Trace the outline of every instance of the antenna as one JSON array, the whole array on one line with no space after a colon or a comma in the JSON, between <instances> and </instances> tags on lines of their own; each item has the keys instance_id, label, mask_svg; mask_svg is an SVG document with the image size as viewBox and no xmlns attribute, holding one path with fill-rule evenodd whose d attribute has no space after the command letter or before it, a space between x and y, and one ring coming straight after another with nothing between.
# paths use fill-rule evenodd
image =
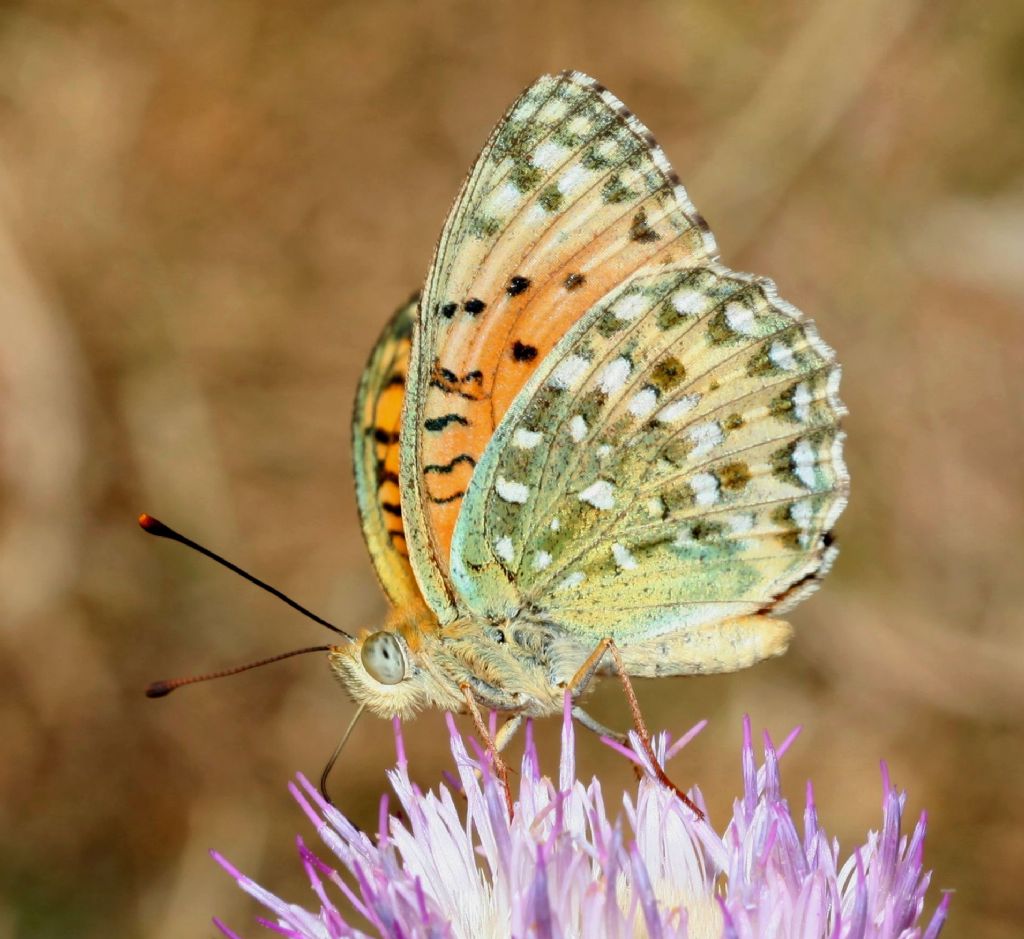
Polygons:
<instances>
[{"instance_id":1,"label":"antenna","mask_svg":"<svg viewBox=\"0 0 1024 939\"><path fill-rule=\"evenodd\" d=\"M207 548L179 533L150 515L143 513L138 518L139 526L149 534L178 542L209 558L279 599L311 620L344 637L350 641L354 641L354 637L311 611L278 590Z\"/></svg>"},{"instance_id":2,"label":"antenna","mask_svg":"<svg viewBox=\"0 0 1024 939\"><path fill-rule=\"evenodd\" d=\"M298 649L276 655L250 663L225 669L204 675L156 681L151 683L146 689L146 696L152 698L159 698L167 695L179 687L205 681L226 677L302 654L317 652L329 652L338 647L326 645L320 645Z\"/></svg>"}]
</instances>

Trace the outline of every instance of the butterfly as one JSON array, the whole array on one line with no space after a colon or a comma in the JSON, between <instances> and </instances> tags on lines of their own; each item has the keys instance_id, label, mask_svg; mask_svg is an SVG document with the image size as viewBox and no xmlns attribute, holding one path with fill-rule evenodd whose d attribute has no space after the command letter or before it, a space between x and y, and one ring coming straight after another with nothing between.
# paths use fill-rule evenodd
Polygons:
<instances>
[{"instance_id":1,"label":"butterfly","mask_svg":"<svg viewBox=\"0 0 1024 939\"><path fill-rule=\"evenodd\" d=\"M365 541L392 610L384 626L331 649L330 665L355 702L382 716L408 717L425 708L502 711L511 716L498 735L499 750L521 720L561 712L566 688L577 699L594 674L656 677L734 671L785 651L792 633L781 615L815 589L837 555L831 531L847 500L848 480L842 457L840 366L813 326L763 278L734 272L716 261L716 243L648 129L604 87L578 71L541 77L521 94L492 132L450 210L422 291L396 311L373 350L357 391L352 438L357 498ZM607 732L577 704L572 713L587 727Z\"/></svg>"}]
</instances>

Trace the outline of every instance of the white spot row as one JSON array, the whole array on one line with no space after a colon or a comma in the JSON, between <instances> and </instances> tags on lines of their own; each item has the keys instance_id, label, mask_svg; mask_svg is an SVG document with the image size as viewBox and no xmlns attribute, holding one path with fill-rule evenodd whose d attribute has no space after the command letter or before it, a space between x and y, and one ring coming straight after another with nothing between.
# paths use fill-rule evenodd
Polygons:
<instances>
[{"instance_id":1,"label":"white spot row","mask_svg":"<svg viewBox=\"0 0 1024 939\"><path fill-rule=\"evenodd\" d=\"M513 443L518 449L530 450L537 446L542 440L542 433L529 430L525 428L517 428L513 435Z\"/></svg>"},{"instance_id":2,"label":"white spot row","mask_svg":"<svg viewBox=\"0 0 1024 939\"><path fill-rule=\"evenodd\" d=\"M561 120L567 112L569 107L569 102L562 98L551 96L541 108L537 115L536 120L541 123L546 124L553 124Z\"/></svg>"},{"instance_id":3,"label":"white spot row","mask_svg":"<svg viewBox=\"0 0 1024 939\"><path fill-rule=\"evenodd\" d=\"M709 506L714 504L718 501L720 493L718 479L713 473L700 473L691 478L689 485L694 494L696 504L700 506Z\"/></svg>"},{"instance_id":4,"label":"white spot row","mask_svg":"<svg viewBox=\"0 0 1024 939\"><path fill-rule=\"evenodd\" d=\"M772 363L778 368L784 371L790 371L796 368L798 363L793 352L786 344L779 340L774 340L770 346L768 352L768 356Z\"/></svg>"},{"instance_id":5,"label":"white spot row","mask_svg":"<svg viewBox=\"0 0 1024 939\"><path fill-rule=\"evenodd\" d=\"M647 501L646 508L648 513L651 518L661 518L665 511L665 505L663 501L660 497L653 497Z\"/></svg>"},{"instance_id":6,"label":"white spot row","mask_svg":"<svg viewBox=\"0 0 1024 939\"><path fill-rule=\"evenodd\" d=\"M541 143L537 148L532 155L532 164L539 169L547 171L552 169L560 163L567 150L550 139Z\"/></svg>"},{"instance_id":7,"label":"white spot row","mask_svg":"<svg viewBox=\"0 0 1024 939\"><path fill-rule=\"evenodd\" d=\"M632 363L626 357L620 356L609 363L602 371L598 379L599 388L606 394L611 394L621 389L626 382L632 370Z\"/></svg>"},{"instance_id":8,"label":"white spot row","mask_svg":"<svg viewBox=\"0 0 1024 939\"><path fill-rule=\"evenodd\" d=\"M499 476L496 481L495 486L496 491L500 498L509 503L522 504L526 502L529 495L529 487L521 483L507 479L503 476Z\"/></svg>"},{"instance_id":9,"label":"white spot row","mask_svg":"<svg viewBox=\"0 0 1024 939\"><path fill-rule=\"evenodd\" d=\"M614 486L604 479L600 479L579 493L578 497L580 501L587 503L598 509L605 510L613 508L615 504L614 497Z\"/></svg>"},{"instance_id":10,"label":"white spot row","mask_svg":"<svg viewBox=\"0 0 1024 939\"><path fill-rule=\"evenodd\" d=\"M697 316L706 311L709 305L708 295L692 288L682 288L674 293L671 302L673 308L682 316Z\"/></svg>"},{"instance_id":11,"label":"white spot row","mask_svg":"<svg viewBox=\"0 0 1024 939\"><path fill-rule=\"evenodd\" d=\"M730 302L726 307L724 313L726 320L731 330L743 336L753 336L757 333L756 322L753 312L740 302Z\"/></svg>"},{"instance_id":12,"label":"white spot row","mask_svg":"<svg viewBox=\"0 0 1024 939\"><path fill-rule=\"evenodd\" d=\"M583 583L586 578L585 573L579 571L568 574L556 587L555 590L569 589L578 586Z\"/></svg>"},{"instance_id":13,"label":"white spot row","mask_svg":"<svg viewBox=\"0 0 1024 939\"><path fill-rule=\"evenodd\" d=\"M652 387L645 387L632 398L628 408L630 414L640 419L646 418L657 407L658 397L657 391Z\"/></svg>"},{"instance_id":14,"label":"white spot row","mask_svg":"<svg viewBox=\"0 0 1024 939\"><path fill-rule=\"evenodd\" d=\"M514 184L506 182L502 187L491 194L486 203L486 208L489 213L499 218L503 218L511 213L523 196Z\"/></svg>"},{"instance_id":15,"label":"white spot row","mask_svg":"<svg viewBox=\"0 0 1024 939\"><path fill-rule=\"evenodd\" d=\"M556 186L560 193L566 196L570 195L579 188L591 177L592 173L579 163L575 163L565 170L557 182Z\"/></svg>"},{"instance_id":16,"label":"white spot row","mask_svg":"<svg viewBox=\"0 0 1024 939\"><path fill-rule=\"evenodd\" d=\"M745 534L753 529L755 522L755 517L753 513L744 513L727 517L725 520L733 534Z\"/></svg>"},{"instance_id":17,"label":"white spot row","mask_svg":"<svg viewBox=\"0 0 1024 939\"><path fill-rule=\"evenodd\" d=\"M628 549L623 545L619 543L613 543L611 549L616 565L623 570L634 570L638 565L637 561Z\"/></svg>"},{"instance_id":18,"label":"white spot row","mask_svg":"<svg viewBox=\"0 0 1024 939\"><path fill-rule=\"evenodd\" d=\"M813 395L807 383L801 382L796 387L793 392L792 401L795 415L798 421L802 422L806 422L810 415L810 405L813 400Z\"/></svg>"},{"instance_id":19,"label":"white spot row","mask_svg":"<svg viewBox=\"0 0 1024 939\"><path fill-rule=\"evenodd\" d=\"M623 296L612 305L611 311L620 321L631 322L645 313L649 308L648 299L641 293Z\"/></svg>"},{"instance_id":20,"label":"white spot row","mask_svg":"<svg viewBox=\"0 0 1024 939\"><path fill-rule=\"evenodd\" d=\"M509 563L513 561L515 555L513 542L509 536L505 535L495 539L495 551L498 557L502 560Z\"/></svg>"},{"instance_id":21,"label":"white spot row","mask_svg":"<svg viewBox=\"0 0 1024 939\"><path fill-rule=\"evenodd\" d=\"M576 354L569 354L555 368L549 380L550 385L561 390L567 390L573 387L587 371L590 364L588 360Z\"/></svg>"},{"instance_id":22,"label":"white spot row","mask_svg":"<svg viewBox=\"0 0 1024 939\"><path fill-rule=\"evenodd\" d=\"M723 441L724 435L718 422L712 421L707 421L694 426L686 433L693 446L689 456L694 459L699 459L706 455Z\"/></svg>"},{"instance_id":23,"label":"white spot row","mask_svg":"<svg viewBox=\"0 0 1024 939\"><path fill-rule=\"evenodd\" d=\"M794 474L804 486L811 490L815 487L816 477L815 473L816 455L813 447L807 439L801 439L795 445L792 452L792 466Z\"/></svg>"},{"instance_id":24,"label":"white spot row","mask_svg":"<svg viewBox=\"0 0 1024 939\"><path fill-rule=\"evenodd\" d=\"M700 401L701 395L697 393L692 393L668 404L658 412L656 418L659 422L666 423L671 423L676 421L691 411Z\"/></svg>"},{"instance_id":25,"label":"white spot row","mask_svg":"<svg viewBox=\"0 0 1024 939\"><path fill-rule=\"evenodd\" d=\"M552 561L552 555L546 551L541 550L536 553L533 564L534 571L542 571L548 568Z\"/></svg>"},{"instance_id":26,"label":"white spot row","mask_svg":"<svg viewBox=\"0 0 1024 939\"><path fill-rule=\"evenodd\" d=\"M579 415L575 415L569 422L569 431L570 435L575 442L580 442L584 440L587 435L588 429L587 423L583 417Z\"/></svg>"}]
</instances>

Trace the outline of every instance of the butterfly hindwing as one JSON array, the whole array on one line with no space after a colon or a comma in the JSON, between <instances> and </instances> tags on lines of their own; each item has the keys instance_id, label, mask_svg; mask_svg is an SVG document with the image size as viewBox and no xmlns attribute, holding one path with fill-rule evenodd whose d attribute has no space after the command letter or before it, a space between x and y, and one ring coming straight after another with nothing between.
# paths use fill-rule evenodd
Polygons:
<instances>
[{"instance_id":1,"label":"butterfly hindwing","mask_svg":"<svg viewBox=\"0 0 1024 939\"><path fill-rule=\"evenodd\" d=\"M500 618L524 612L584 637L612 636L623 643L744 614L781 608L797 599L832 560L829 531L845 504L847 483L837 422L844 410L837 397L839 371L831 351L792 307L777 298L772 284L711 263L650 268L633 276L594 306L542 364L510 410L479 463L455 532L451 572L461 605L472 613Z\"/></svg>"},{"instance_id":2,"label":"butterfly hindwing","mask_svg":"<svg viewBox=\"0 0 1024 939\"><path fill-rule=\"evenodd\" d=\"M408 365L418 299L416 295L395 313L381 334L364 369L355 400L352 446L357 499L365 539L377 574L391 602L397 606L406 606L421 602L410 564L403 523L399 478L399 461L401 413L405 396Z\"/></svg>"},{"instance_id":3,"label":"butterfly hindwing","mask_svg":"<svg viewBox=\"0 0 1024 939\"><path fill-rule=\"evenodd\" d=\"M578 73L542 77L521 96L498 125L470 173L445 225L424 291L421 319L410 365L411 396L404 414L402 468L403 501L411 558L427 601L443 622L456 615L457 607L447 574L452 535L473 471L511 402L561 338L589 307L647 265L669 263L688 266L714 255L714 241L646 128L600 85Z\"/></svg>"}]
</instances>

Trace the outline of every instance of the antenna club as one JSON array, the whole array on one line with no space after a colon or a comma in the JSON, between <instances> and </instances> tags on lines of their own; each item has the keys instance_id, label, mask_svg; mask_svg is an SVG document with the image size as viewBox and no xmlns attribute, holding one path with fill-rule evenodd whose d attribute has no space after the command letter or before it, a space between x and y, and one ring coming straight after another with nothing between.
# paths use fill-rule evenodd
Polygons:
<instances>
[{"instance_id":1,"label":"antenna club","mask_svg":"<svg viewBox=\"0 0 1024 939\"><path fill-rule=\"evenodd\" d=\"M158 698L166 696L175 689L176 685L170 682L161 680L153 682L146 688L145 693L148 698Z\"/></svg>"},{"instance_id":2,"label":"antenna club","mask_svg":"<svg viewBox=\"0 0 1024 939\"><path fill-rule=\"evenodd\" d=\"M159 536L166 536L170 533L170 529L157 519L146 513L141 513L138 518L138 522L141 528L148 533Z\"/></svg>"}]
</instances>

